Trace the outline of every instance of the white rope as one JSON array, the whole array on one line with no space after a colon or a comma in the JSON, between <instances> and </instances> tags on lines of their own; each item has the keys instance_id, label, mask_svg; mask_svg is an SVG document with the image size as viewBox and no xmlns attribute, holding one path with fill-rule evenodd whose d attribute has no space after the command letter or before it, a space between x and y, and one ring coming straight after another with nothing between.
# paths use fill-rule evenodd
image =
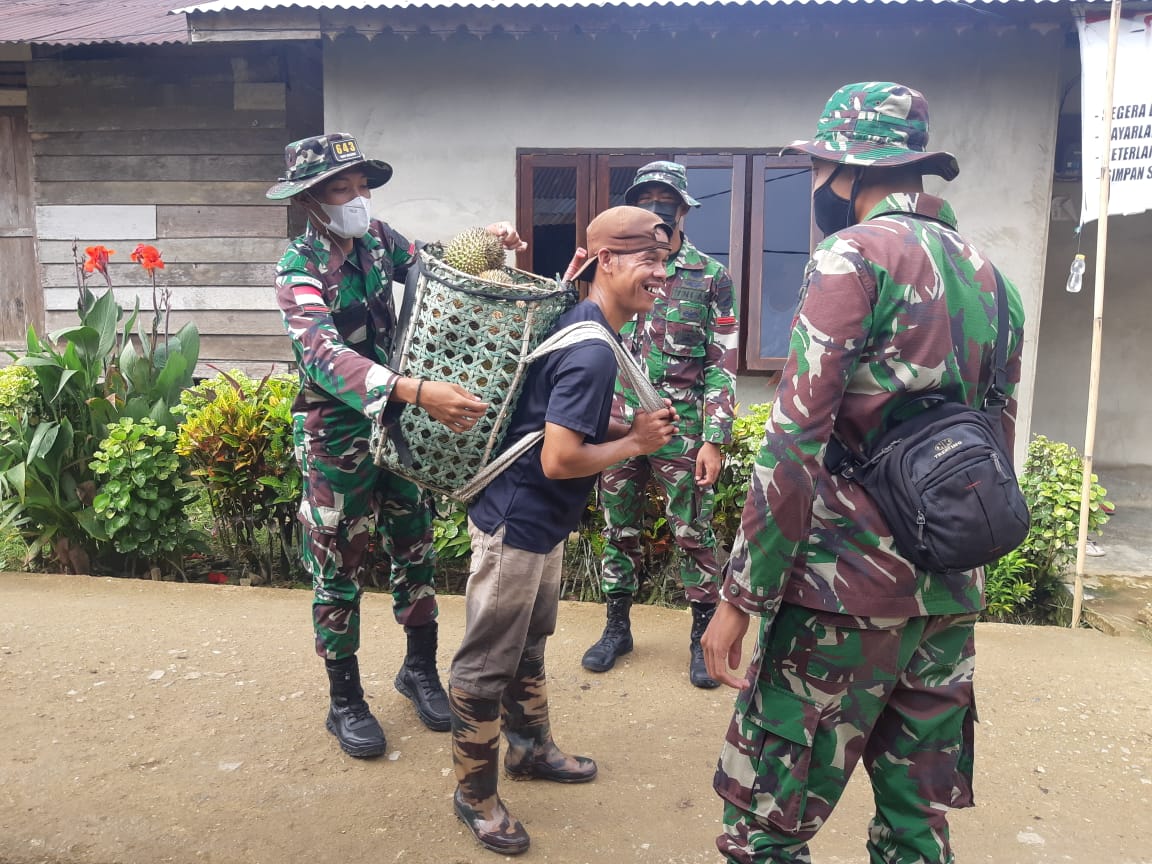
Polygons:
<instances>
[{"instance_id":1,"label":"white rope","mask_svg":"<svg viewBox=\"0 0 1152 864\"><path fill-rule=\"evenodd\" d=\"M649 412L665 408L664 400L654 388L633 356L624 350L616 337L595 321L583 321L568 326L555 333L539 345L526 359L529 364L550 353L594 339L599 339L610 346L617 358L619 373L627 387L636 393L641 411ZM496 477L544 437L544 429L527 434L506 449L495 459L479 471L473 479L453 494L460 500L468 502Z\"/></svg>"}]
</instances>

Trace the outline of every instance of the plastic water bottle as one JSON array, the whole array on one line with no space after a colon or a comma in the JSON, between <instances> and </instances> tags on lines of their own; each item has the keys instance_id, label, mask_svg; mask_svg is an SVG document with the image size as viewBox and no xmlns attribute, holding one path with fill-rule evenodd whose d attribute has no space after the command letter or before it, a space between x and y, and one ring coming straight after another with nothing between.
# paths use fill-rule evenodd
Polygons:
<instances>
[{"instance_id":1,"label":"plastic water bottle","mask_svg":"<svg viewBox=\"0 0 1152 864\"><path fill-rule=\"evenodd\" d=\"M1070 271L1066 286L1066 290L1070 293L1077 293L1081 291L1083 275L1085 271L1085 254L1076 254L1070 268Z\"/></svg>"}]
</instances>

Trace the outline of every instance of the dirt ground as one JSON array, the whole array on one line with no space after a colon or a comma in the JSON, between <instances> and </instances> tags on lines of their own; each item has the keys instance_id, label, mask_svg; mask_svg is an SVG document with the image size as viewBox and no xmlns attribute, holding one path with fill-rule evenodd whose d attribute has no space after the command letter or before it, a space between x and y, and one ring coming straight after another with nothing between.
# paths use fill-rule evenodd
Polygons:
<instances>
[{"instance_id":1,"label":"dirt ground","mask_svg":"<svg viewBox=\"0 0 1152 864\"><path fill-rule=\"evenodd\" d=\"M452 815L449 736L426 731L391 683L402 654L403 631L392 622L387 596L366 597L361 662L373 706L389 737L389 755L369 763L345 757L324 729L327 681L311 649L308 592L5 573L0 575L0 864L153 864L157 862L371 862L375 864L483 864L500 858L479 848ZM978 631L977 807L951 816L957 861L1003 864L1151 864L1152 853L1152 644L1093 632L982 624ZM502 781L502 794L533 836L532 848L521 861L569 864L714 862L720 807L709 783L732 703L732 691L695 691L686 679L687 612L644 607L634 611L635 653L611 672L597 677L579 669L579 656L603 626L602 606L565 603L549 653L554 722L560 744L599 760L599 780L579 787ZM870 805L866 777L856 776L846 798L812 848L821 864L860 862ZM444 597L441 609L441 663L446 665L462 633L463 598Z\"/></svg>"}]
</instances>

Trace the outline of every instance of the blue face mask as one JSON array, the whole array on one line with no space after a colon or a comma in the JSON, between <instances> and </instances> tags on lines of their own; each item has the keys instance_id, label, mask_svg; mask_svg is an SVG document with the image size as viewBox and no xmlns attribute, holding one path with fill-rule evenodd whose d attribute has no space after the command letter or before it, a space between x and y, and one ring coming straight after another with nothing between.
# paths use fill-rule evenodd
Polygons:
<instances>
[{"instance_id":1,"label":"blue face mask","mask_svg":"<svg viewBox=\"0 0 1152 864\"><path fill-rule=\"evenodd\" d=\"M827 236L842 230L855 223L854 210L855 194L859 180L859 175L855 178L851 200L844 198L833 190L831 184L839 172L841 165L837 167L825 182L813 192L812 198L814 219L818 228Z\"/></svg>"}]
</instances>

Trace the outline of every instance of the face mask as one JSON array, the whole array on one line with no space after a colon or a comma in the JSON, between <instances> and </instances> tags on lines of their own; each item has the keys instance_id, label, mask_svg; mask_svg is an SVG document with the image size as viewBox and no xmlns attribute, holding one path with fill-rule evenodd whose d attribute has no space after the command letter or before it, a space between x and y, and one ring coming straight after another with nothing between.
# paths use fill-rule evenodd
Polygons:
<instances>
[{"instance_id":1,"label":"face mask","mask_svg":"<svg viewBox=\"0 0 1152 864\"><path fill-rule=\"evenodd\" d=\"M368 231L370 220L369 199L359 196L341 205L332 205L321 202L317 202L330 221L325 227L335 235L347 239L356 239L361 237Z\"/></svg>"},{"instance_id":2,"label":"face mask","mask_svg":"<svg viewBox=\"0 0 1152 864\"><path fill-rule=\"evenodd\" d=\"M636 205L640 208L657 215L670 229L675 230L679 208L675 203L655 200Z\"/></svg>"},{"instance_id":3,"label":"face mask","mask_svg":"<svg viewBox=\"0 0 1152 864\"><path fill-rule=\"evenodd\" d=\"M830 186L841 168L837 167L827 181L815 190L812 197L814 218L817 225L826 236L842 230L854 223L854 202L839 195Z\"/></svg>"}]
</instances>

